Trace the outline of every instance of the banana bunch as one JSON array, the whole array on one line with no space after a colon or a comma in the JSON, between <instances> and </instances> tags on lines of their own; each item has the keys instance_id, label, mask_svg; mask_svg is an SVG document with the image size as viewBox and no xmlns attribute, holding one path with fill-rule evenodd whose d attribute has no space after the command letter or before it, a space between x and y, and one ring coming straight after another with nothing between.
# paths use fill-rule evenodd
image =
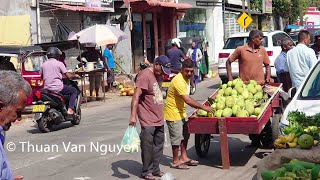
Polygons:
<instances>
[{"instance_id":1,"label":"banana bunch","mask_svg":"<svg viewBox=\"0 0 320 180\"><path fill-rule=\"evenodd\" d=\"M298 145L297 141L298 143L298 139L297 136L296 138L294 133L290 133L289 135L283 136L285 135L280 135L278 139L275 140L274 144L275 148L282 149L290 148L294 148Z\"/></svg>"}]
</instances>

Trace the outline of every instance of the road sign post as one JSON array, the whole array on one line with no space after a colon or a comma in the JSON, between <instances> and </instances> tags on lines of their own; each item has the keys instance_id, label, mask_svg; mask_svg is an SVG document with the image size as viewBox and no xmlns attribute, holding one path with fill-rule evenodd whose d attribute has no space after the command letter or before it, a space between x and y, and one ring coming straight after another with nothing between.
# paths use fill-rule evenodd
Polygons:
<instances>
[{"instance_id":1,"label":"road sign post","mask_svg":"<svg viewBox=\"0 0 320 180\"><path fill-rule=\"evenodd\" d=\"M238 24L243 28L245 29L251 24L253 20L252 19L247 13L243 12L241 16L237 19Z\"/></svg>"}]
</instances>

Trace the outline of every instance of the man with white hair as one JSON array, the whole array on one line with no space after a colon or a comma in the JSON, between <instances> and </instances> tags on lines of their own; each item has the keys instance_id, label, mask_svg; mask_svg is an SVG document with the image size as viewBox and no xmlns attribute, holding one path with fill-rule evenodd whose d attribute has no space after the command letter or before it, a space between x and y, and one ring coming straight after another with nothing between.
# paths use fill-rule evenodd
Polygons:
<instances>
[{"instance_id":1,"label":"man with white hair","mask_svg":"<svg viewBox=\"0 0 320 180\"><path fill-rule=\"evenodd\" d=\"M14 177L9 167L7 158L5 153L4 146L5 137L2 134L3 131L8 131L12 123L21 118L21 113L24 108L26 104L27 97L31 94L31 88L29 84L17 73L13 71L0 71L0 81L1 79L0 88L0 141L1 139L0 148L0 175L1 179L11 180L16 179L14 180L23 179L20 177Z\"/></svg>"}]
</instances>

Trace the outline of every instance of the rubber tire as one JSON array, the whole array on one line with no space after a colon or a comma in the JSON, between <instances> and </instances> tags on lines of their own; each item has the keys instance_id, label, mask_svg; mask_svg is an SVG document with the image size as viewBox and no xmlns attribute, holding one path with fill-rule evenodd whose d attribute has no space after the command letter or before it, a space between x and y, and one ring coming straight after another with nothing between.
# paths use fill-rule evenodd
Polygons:
<instances>
[{"instance_id":1,"label":"rubber tire","mask_svg":"<svg viewBox=\"0 0 320 180\"><path fill-rule=\"evenodd\" d=\"M210 141L211 135L209 134L195 134L195 146L196 152L199 157L206 157L208 153L210 145Z\"/></svg>"},{"instance_id":2,"label":"rubber tire","mask_svg":"<svg viewBox=\"0 0 320 180\"><path fill-rule=\"evenodd\" d=\"M194 82L194 87L190 87L190 95L194 95L196 91L196 84Z\"/></svg>"},{"instance_id":3,"label":"rubber tire","mask_svg":"<svg viewBox=\"0 0 320 180\"><path fill-rule=\"evenodd\" d=\"M78 117L80 117L75 120L73 120L70 122L74 125L79 125L81 120L81 108L79 108L77 114Z\"/></svg>"},{"instance_id":4,"label":"rubber tire","mask_svg":"<svg viewBox=\"0 0 320 180\"><path fill-rule=\"evenodd\" d=\"M279 125L281 117L281 114L274 114L273 119L272 117L272 122L271 126L272 130L272 136L273 140L276 140L278 137L280 133Z\"/></svg>"},{"instance_id":5,"label":"rubber tire","mask_svg":"<svg viewBox=\"0 0 320 180\"><path fill-rule=\"evenodd\" d=\"M50 125L48 126L48 122L45 121L47 121L46 118L50 118L49 115L43 115L43 117L41 117L41 119L37 121L39 130L43 133L47 133L52 131L53 129L54 124L53 123L49 123Z\"/></svg>"}]
</instances>

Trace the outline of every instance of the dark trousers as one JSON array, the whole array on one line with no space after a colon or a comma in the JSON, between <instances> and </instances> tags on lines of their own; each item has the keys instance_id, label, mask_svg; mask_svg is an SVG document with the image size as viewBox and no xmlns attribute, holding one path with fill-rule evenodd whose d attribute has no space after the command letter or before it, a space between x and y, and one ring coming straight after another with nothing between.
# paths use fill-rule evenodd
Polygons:
<instances>
[{"instance_id":1,"label":"dark trousers","mask_svg":"<svg viewBox=\"0 0 320 180\"><path fill-rule=\"evenodd\" d=\"M59 92L64 95L68 95L69 97L69 101L68 108L70 108L74 110L75 110L75 102L78 94L77 93L77 89L73 87L64 85L63 89L61 89L63 90Z\"/></svg>"},{"instance_id":2,"label":"dark trousers","mask_svg":"<svg viewBox=\"0 0 320 180\"><path fill-rule=\"evenodd\" d=\"M160 169L159 166L160 160L163 154L164 138L164 126L148 126L144 127L141 127L140 140L141 138L141 154L143 166L142 171L142 176L145 176L149 174L156 174L160 173Z\"/></svg>"}]
</instances>

